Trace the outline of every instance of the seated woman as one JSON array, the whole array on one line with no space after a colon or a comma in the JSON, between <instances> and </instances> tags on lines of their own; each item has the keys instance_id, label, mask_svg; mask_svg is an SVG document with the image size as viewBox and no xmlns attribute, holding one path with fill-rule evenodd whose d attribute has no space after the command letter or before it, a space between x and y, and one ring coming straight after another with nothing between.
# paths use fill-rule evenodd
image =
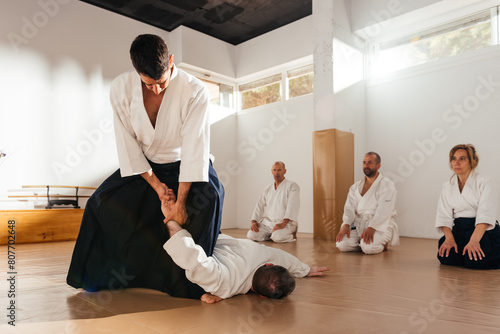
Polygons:
<instances>
[{"instance_id":1,"label":"seated woman","mask_svg":"<svg viewBox=\"0 0 500 334\"><path fill-rule=\"evenodd\" d=\"M497 195L491 180L480 175L475 169L478 164L479 158L473 145L469 144L461 144L452 148L449 154L450 167L455 173L448 182L444 183L438 205L436 219L436 229L445 235L439 240L437 257L442 264L460 266L477 269L500 269L500 228L495 216L497 212Z\"/></svg>"}]
</instances>

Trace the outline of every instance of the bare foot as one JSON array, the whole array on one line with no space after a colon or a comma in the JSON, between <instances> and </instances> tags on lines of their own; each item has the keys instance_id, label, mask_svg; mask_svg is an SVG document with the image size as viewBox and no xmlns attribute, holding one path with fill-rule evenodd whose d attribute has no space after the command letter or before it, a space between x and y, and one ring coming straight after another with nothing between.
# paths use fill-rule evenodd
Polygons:
<instances>
[{"instance_id":1,"label":"bare foot","mask_svg":"<svg viewBox=\"0 0 500 334\"><path fill-rule=\"evenodd\" d=\"M387 242L384 246L384 247L383 251L387 251L388 249L388 244Z\"/></svg>"},{"instance_id":2,"label":"bare foot","mask_svg":"<svg viewBox=\"0 0 500 334\"><path fill-rule=\"evenodd\" d=\"M209 304L217 303L218 302L222 300L222 298L213 295L209 293L205 293L205 294L201 296L201 301L205 302Z\"/></svg>"},{"instance_id":3,"label":"bare foot","mask_svg":"<svg viewBox=\"0 0 500 334\"><path fill-rule=\"evenodd\" d=\"M181 230L182 230L182 228L179 223L174 220L170 220L166 222L166 225L168 229L170 236L171 237Z\"/></svg>"}]
</instances>

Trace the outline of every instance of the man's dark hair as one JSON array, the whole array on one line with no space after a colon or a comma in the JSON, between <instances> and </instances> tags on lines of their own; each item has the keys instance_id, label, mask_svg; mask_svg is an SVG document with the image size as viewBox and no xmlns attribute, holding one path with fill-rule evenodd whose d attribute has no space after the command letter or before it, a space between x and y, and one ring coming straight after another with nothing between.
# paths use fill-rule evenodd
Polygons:
<instances>
[{"instance_id":1,"label":"man's dark hair","mask_svg":"<svg viewBox=\"0 0 500 334\"><path fill-rule=\"evenodd\" d=\"M366 155L371 155L375 156L375 160L376 164L377 164L381 163L381 159L379 154L375 152L371 151L365 154Z\"/></svg>"},{"instance_id":2,"label":"man's dark hair","mask_svg":"<svg viewBox=\"0 0 500 334\"><path fill-rule=\"evenodd\" d=\"M293 291L295 287L295 279L286 268L278 265L274 265L268 266L264 265L255 272L252 282L252 286L255 291L263 296L273 299L280 299L285 297Z\"/></svg>"},{"instance_id":3,"label":"man's dark hair","mask_svg":"<svg viewBox=\"0 0 500 334\"><path fill-rule=\"evenodd\" d=\"M147 76L155 80L160 80L169 67L169 51L167 46L163 39L156 35L148 34L144 34L136 37L132 43L130 49L130 55L132 63L137 72Z\"/></svg>"}]
</instances>

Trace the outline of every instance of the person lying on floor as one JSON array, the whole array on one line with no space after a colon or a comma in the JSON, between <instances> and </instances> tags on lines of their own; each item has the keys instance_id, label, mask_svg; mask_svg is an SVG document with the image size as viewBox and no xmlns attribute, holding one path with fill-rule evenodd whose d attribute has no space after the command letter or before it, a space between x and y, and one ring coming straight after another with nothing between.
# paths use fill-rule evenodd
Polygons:
<instances>
[{"instance_id":1,"label":"person lying on floor","mask_svg":"<svg viewBox=\"0 0 500 334\"><path fill-rule=\"evenodd\" d=\"M280 299L285 297L295 289L295 277L320 276L331 268L327 267L309 267L294 256L282 250L259 244L247 239L237 239L221 233L218 238L212 256L207 256L204 250L194 242L189 232L181 227L176 220L172 209L174 201L163 200L162 209L170 236L169 240L164 244L164 248L178 266L185 269L187 278L204 289L206 293L201 298L202 302L215 303L239 294L245 294L251 291L272 299Z\"/></svg>"}]
</instances>

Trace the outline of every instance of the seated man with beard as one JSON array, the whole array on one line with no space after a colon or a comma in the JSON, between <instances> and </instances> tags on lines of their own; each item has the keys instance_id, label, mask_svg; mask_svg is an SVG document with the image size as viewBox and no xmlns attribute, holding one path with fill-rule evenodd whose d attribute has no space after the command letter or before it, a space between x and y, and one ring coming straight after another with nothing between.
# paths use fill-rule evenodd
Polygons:
<instances>
[{"instance_id":1,"label":"seated man with beard","mask_svg":"<svg viewBox=\"0 0 500 334\"><path fill-rule=\"evenodd\" d=\"M363 169L365 177L351 186L345 205L342 226L336 238L336 245L339 250L343 252L362 250L366 254L377 254L387 249L389 243L394 246L399 244L399 235L397 226L395 221L396 213L395 207L396 195L395 187L393 182L378 172L381 166L381 160L379 155L374 152L367 152L363 160Z\"/></svg>"}]
</instances>

